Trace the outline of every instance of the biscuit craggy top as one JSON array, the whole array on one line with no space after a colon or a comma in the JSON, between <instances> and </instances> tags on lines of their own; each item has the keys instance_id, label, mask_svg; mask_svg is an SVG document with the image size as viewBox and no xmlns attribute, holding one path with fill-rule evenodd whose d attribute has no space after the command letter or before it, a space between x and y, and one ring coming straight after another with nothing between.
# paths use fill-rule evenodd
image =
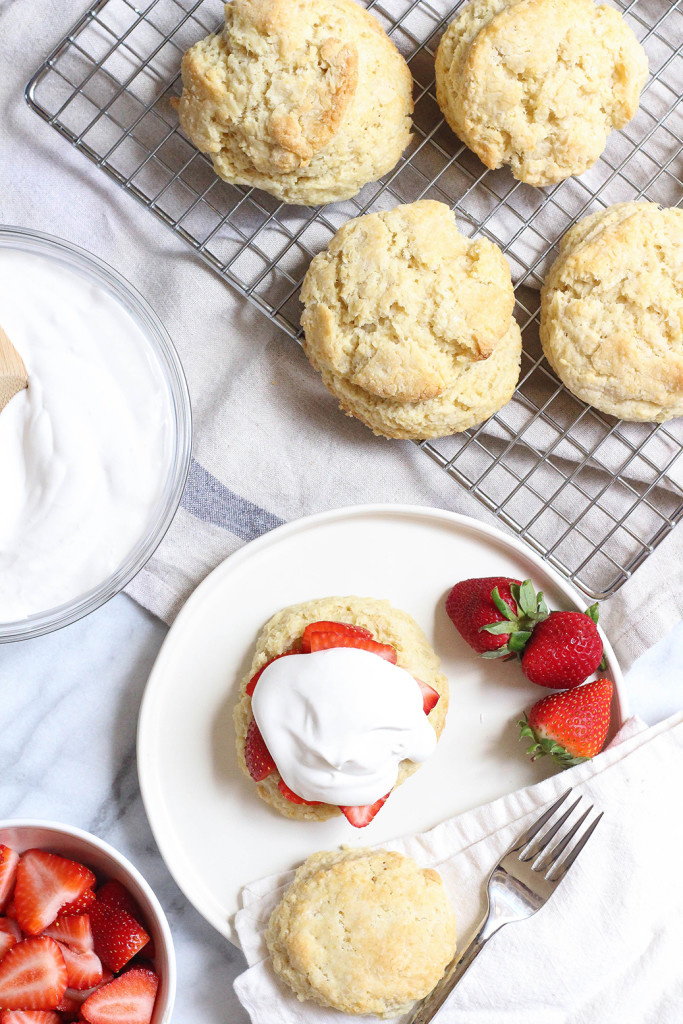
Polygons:
<instances>
[{"instance_id":1,"label":"biscuit craggy top","mask_svg":"<svg viewBox=\"0 0 683 1024\"><path fill-rule=\"evenodd\" d=\"M611 129L623 127L634 115L647 74L647 57L630 28L615 8L595 5L591 0L471 0L447 29L437 52L437 98L450 126L489 168L510 164L514 177L534 185L547 185L586 170L599 158Z\"/></svg>"},{"instance_id":2,"label":"biscuit craggy top","mask_svg":"<svg viewBox=\"0 0 683 1024\"><path fill-rule=\"evenodd\" d=\"M560 377L577 396L605 412L629 420L662 421L683 414L683 209L663 209L648 202L625 202L584 218L564 236L558 257L548 275L542 291L541 337L547 358Z\"/></svg>"},{"instance_id":3,"label":"biscuit craggy top","mask_svg":"<svg viewBox=\"0 0 683 1024\"><path fill-rule=\"evenodd\" d=\"M337 232L328 249L314 258L302 288L307 351L314 344L317 364L375 396L413 402L433 398L447 389L465 364L488 358L509 329L514 300L509 268L499 248L486 239L469 240L458 232L452 212L444 203L423 201L349 221Z\"/></svg>"},{"instance_id":4,"label":"biscuit craggy top","mask_svg":"<svg viewBox=\"0 0 683 1024\"><path fill-rule=\"evenodd\" d=\"M224 31L201 40L187 51L182 62L183 92L179 106L180 123L193 142L213 159L216 172L227 181L260 187L287 201L313 204L353 195L365 184L393 167L409 140L412 80L407 65L374 17L352 0L234 0L226 5Z\"/></svg>"},{"instance_id":5,"label":"biscuit craggy top","mask_svg":"<svg viewBox=\"0 0 683 1024\"><path fill-rule=\"evenodd\" d=\"M322 851L311 856L296 872L295 878L269 920L267 942L275 972L292 987L300 1000L311 999L346 1013L391 1016L407 1011L413 1002L426 996L435 986L455 952L456 934L455 918L440 876L432 868L421 869L411 858L394 851L344 848L339 851Z\"/></svg>"}]
</instances>

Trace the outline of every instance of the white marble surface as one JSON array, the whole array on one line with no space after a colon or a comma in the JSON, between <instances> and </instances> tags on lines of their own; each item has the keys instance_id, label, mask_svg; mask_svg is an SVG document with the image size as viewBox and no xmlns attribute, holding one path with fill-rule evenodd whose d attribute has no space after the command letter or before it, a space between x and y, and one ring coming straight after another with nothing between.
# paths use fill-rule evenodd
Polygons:
<instances>
[{"instance_id":1,"label":"white marble surface","mask_svg":"<svg viewBox=\"0 0 683 1024\"><path fill-rule=\"evenodd\" d=\"M247 1024L248 1019L232 992L232 979L245 967L241 954L204 922L179 891L161 860L147 822L138 789L135 760L135 732L140 702L148 674L167 628L122 595L93 615L56 634L20 644L0 645L0 692L4 726L0 762L0 817L32 816L66 821L96 833L126 854L142 871L163 904L174 934L178 964L178 994L173 1021L196 1024ZM651 724L683 706L683 623L638 661L626 678L632 710Z\"/></svg>"}]
</instances>

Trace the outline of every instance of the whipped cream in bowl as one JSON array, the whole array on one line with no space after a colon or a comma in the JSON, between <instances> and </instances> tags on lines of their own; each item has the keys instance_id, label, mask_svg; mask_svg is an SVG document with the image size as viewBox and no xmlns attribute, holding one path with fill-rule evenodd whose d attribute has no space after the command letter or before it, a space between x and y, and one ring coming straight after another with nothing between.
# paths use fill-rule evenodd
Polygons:
<instances>
[{"instance_id":1,"label":"whipped cream in bowl","mask_svg":"<svg viewBox=\"0 0 683 1024\"><path fill-rule=\"evenodd\" d=\"M27 366L30 387L12 398L0 416L0 642L29 638L62 626L95 609L124 587L147 561L165 533L178 506L189 467L191 448L191 418L189 396L181 365L165 329L141 296L117 273L86 252L62 240L17 228L1 227L0 232L0 323Z\"/></svg>"},{"instance_id":2,"label":"whipped cream in bowl","mask_svg":"<svg viewBox=\"0 0 683 1024\"><path fill-rule=\"evenodd\" d=\"M397 781L400 763L406 759L419 763L425 761L436 749L437 737L423 710L423 699L419 684L408 671L370 652L353 648L334 648L277 659L265 668L252 695L252 713L268 749L286 785L303 799L341 806L359 806L373 804L392 790Z\"/></svg>"}]
</instances>

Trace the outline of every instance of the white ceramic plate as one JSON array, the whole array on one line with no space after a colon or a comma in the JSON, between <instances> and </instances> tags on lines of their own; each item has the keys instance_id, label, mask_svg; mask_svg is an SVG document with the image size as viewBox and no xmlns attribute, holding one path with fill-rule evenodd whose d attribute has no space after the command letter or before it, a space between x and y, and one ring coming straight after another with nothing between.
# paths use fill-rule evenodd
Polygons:
<instances>
[{"instance_id":1,"label":"white ceramic plate","mask_svg":"<svg viewBox=\"0 0 683 1024\"><path fill-rule=\"evenodd\" d=\"M547 758L531 764L518 740L517 719L522 711L548 692L526 681L517 664L481 660L463 643L444 611L444 597L453 584L463 578L492 575L529 576L555 607L585 609L586 601L525 545L493 528L454 513L421 507L380 505L355 507L313 516L282 527L249 544L217 567L190 598L168 635L150 677L142 704L138 734L138 769L144 804L159 848L178 885L200 913L231 942L237 943L232 921L244 883L292 867L313 852L341 844L377 844L402 834L427 829L444 819L536 781L554 771ZM447 722L435 755L391 797L374 822L357 831L341 816L324 822L298 822L281 817L256 796L251 782L239 772L236 760L232 714L241 677L249 667L256 635L269 617L285 605L334 594L382 597L414 616L438 652L452 692ZM607 642L608 674L616 684L612 729L613 733L626 716L622 674Z\"/></svg>"}]
</instances>

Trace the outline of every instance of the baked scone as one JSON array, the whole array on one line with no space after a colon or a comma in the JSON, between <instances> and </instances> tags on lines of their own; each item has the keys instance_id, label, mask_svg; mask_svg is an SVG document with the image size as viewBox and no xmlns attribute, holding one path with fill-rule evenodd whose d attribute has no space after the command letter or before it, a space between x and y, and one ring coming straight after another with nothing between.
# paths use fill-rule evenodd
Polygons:
<instances>
[{"instance_id":1,"label":"baked scone","mask_svg":"<svg viewBox=\"0 0 683 1024\"><path fill-rule=\"evenodd\" d=\"M375 1013L383 1018L407 1011L414 1002L425 997L436 985L456 951L456 920L440 877L434 869L422 869L407 855L381 850L343 848L339 851L315 853L302 865L270 919L266 937L274 971L291 987L300 1000L311 1000L352 1015Z\"/></svg>"},{"instance_id":2,"label":"baked scone","mask_svg":"<svg viewBox=\"0 0 683 1024\"><path fill-rule=\"evenodd\" d=\"M514 297L509 267L499 248L486 238L469 239L459 234L453 213L446 204L425 200L348 221L334 236L327 250L314 257L300 291L303 304L304 350L343 410L368 425L375 433L387 437L420 439L450 435L484 421L510 400L519 377L522 336L512 316Z\"/></svg>"},{"instance_id":3,"label":"baked scone","mask_svg":"<svg viewBox=\"0 0 683 1024\"><path fill-rule=\"evenodd\" d=\"M625 420L661 422L683 414L683 209L662 209L649 202L623 202L581 219L562 239L559 253L542 287L541 339L546 358L559 377L578 398L606 413Z\"/></svg>"},{"instance_id":4,"label":"baked scone","mask_svg":"<svg viewBox=\"0 0 683 1024\"><path fill-rule=\"evenodd\" d=\"M448 705L448 681L439 670L439 660L422 630L410 615L392 607L388 601L374 598L332 596L309 601L280 610L266 624L257 639L255 652L249 669L241 684L239 699L234 712L238 761L243 773L251 778L246 756L246 746L253 719L252 706L253 680L257 673L273 660L292 649L300 648L304 631L309 624L321 622L344 623L369 630L378 643L391 645L396 650L397 664L432 688L438 695L438 701L428 715L428 720L438 739L444 727ZM276 770L254 785L258 795L282 815L301 820L323 820L341 814L338 806L326 803L292 802L280 788L283 781ZM400 765L396 785L400 784L420 766L404 759Z\"/></svg>"},{"instance_id":5,"label":"baked scone","mask_svg":"<svg viewBox=\"0 0 683 1024\"><path fill-rule=\"evenodd\" d=\"M489 169L509 164L514 177L531 185L544 186L584 172L600 157L612 128L623 128L635 114L648 69L646 54L620 13L610 6L596 6L592 0L470 0L449 26L440 43L436 57L437 101L450 127Z\"/></svg>"},{"instance_id":6,"label":"baked scone","mask_svg":"<svg viewBox=\"0 0 683 1024\"><path fill-rule=\"evenodd\" d=\"M178 109L181 127L200 150L211 157L217 175L231 183L257 187L288 203L315 205L348 198L393 168L409 142L413 107L411 75L406 63L375 18L353 0L233 0L225 5L225 27L195 44L185 54L182 61L183 90Z\"/></svg>"}]
</instances>

